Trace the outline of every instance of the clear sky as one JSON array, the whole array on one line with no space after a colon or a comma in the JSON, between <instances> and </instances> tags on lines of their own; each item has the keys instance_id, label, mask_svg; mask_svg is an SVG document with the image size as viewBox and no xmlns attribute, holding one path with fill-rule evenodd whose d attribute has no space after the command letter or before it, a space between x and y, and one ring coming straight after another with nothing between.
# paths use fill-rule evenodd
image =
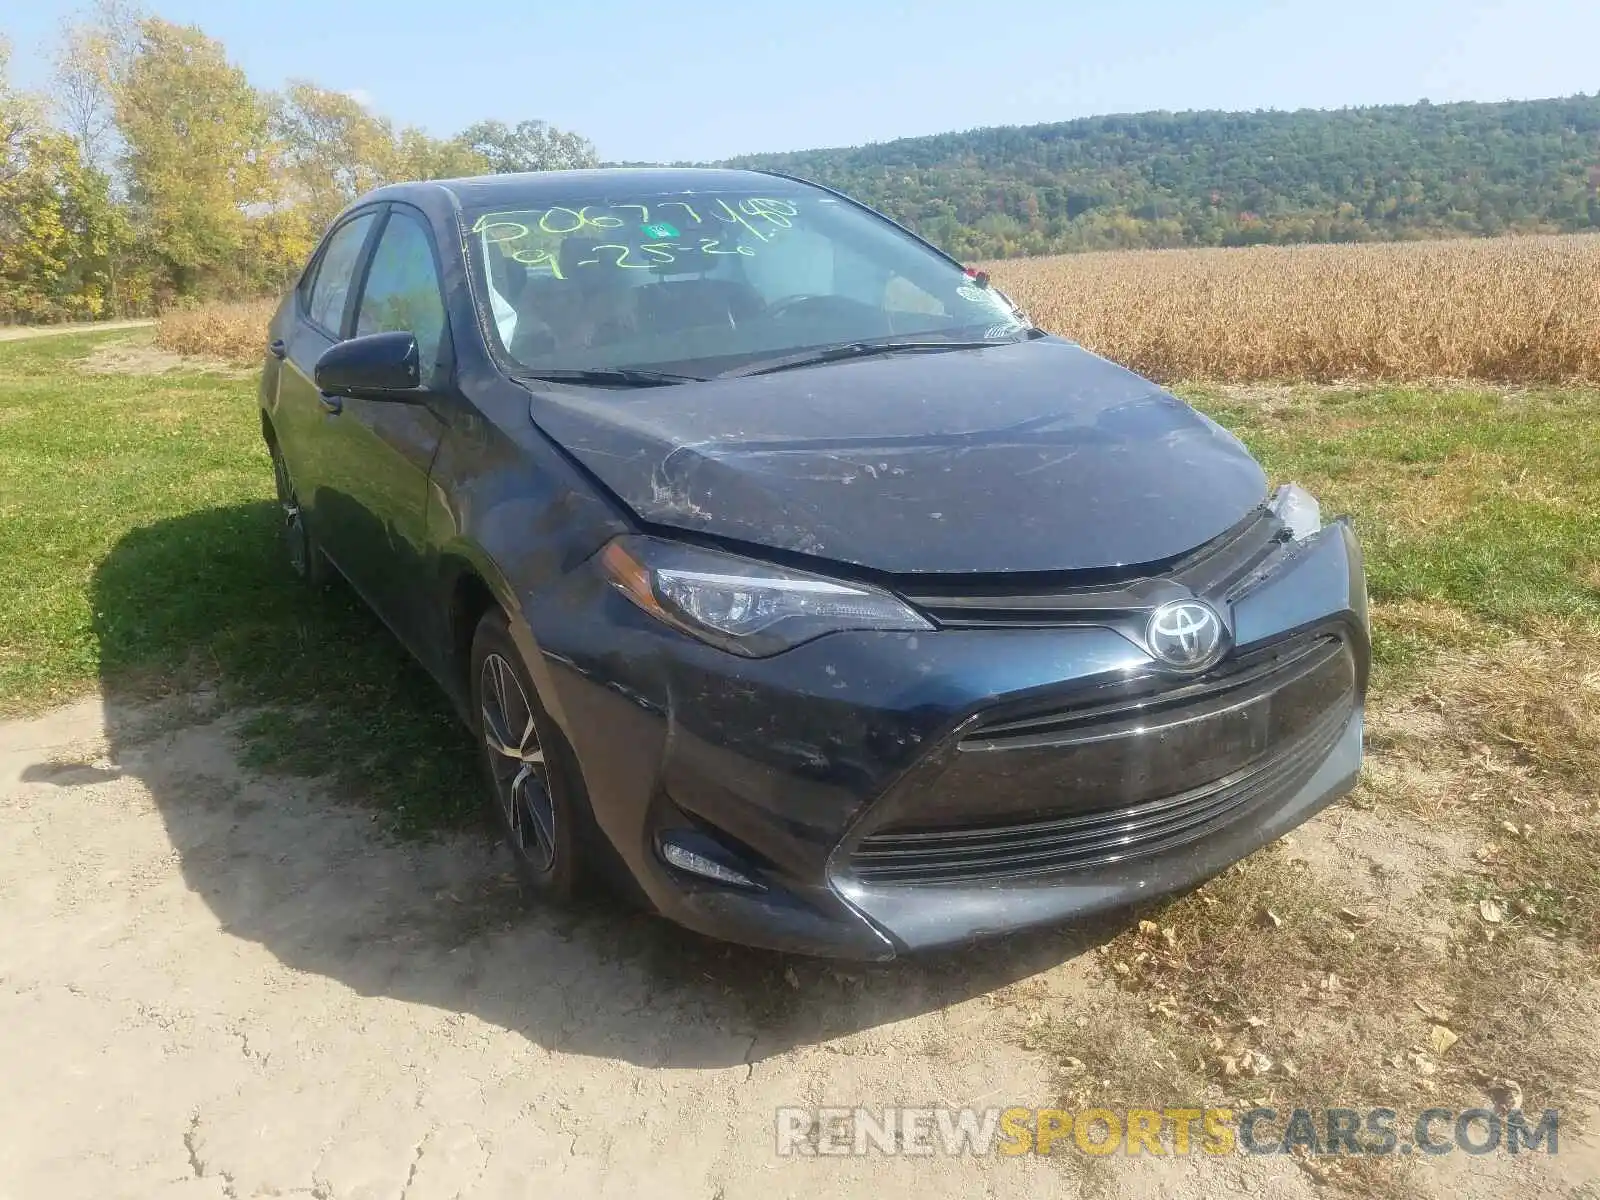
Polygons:
<instances>
[{"instance_id":1,"label":"clear sky","mask_svg":"<svg viewBox=\"0 0 1600 1200\"><path fill-rule=\"evenodd\" d=\"M274 88L297 76L357 95L394 120L448 135L477 119L539 117L589 136L607 160L709 159L742 152L841 145L996 124L1021 124L1153 109L1335 107L1366 103L1543 97L1600 90L1600 0L1143 0L1126 4L1055 0L549 0L531 5L488 0L151 0L147 6L170 20L197 24L222 41L258 86ZM3 0L0 29L14 41L17 82L43 83L43 50L77 0Z\"/></svg>"}]
</instances>

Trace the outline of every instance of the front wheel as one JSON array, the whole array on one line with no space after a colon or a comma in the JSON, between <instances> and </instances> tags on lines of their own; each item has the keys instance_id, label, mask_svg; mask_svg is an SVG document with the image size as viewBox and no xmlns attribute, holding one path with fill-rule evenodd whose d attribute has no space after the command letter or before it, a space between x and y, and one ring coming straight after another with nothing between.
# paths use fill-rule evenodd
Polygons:
<instances>
[{"instance_id":1,"label":"front wheel","mask_svg":"<svg viewBox=\"0 0 1600 1200\"><path fill-rule=\"evenodd\" d=\"M493 811L515 859L520 876L533 890L559 901L572 897L584 875L580 854L584 840L580 835L587 805L564 751L564 743L542 707L512 639L505 616L496 608L482 619L474 636L471 667L473 712L490 784Z\"/></svg>"}]
</instances>

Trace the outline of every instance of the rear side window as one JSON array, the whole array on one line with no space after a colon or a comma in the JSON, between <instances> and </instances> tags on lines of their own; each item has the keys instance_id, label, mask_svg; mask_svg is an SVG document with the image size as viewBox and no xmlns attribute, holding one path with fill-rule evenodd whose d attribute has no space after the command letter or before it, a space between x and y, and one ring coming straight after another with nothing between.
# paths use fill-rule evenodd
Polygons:
<instances>
[{"instance_id":1,"label":"rear side window","mask_svg":"<svg viewBox=\"0 0 1600 1200\"><path fill-rule=\"evenodd\" d=\"M418 342L419 360L425 369L438 361L445 327L445 314L440 283L428 236L421 222L396 209L391 214L372 259L358 312L357 335L398 330L412 333Z\"/></svg>"},{"instance_id":2,"label":"rear side window","mask_svg":"<svg viewBox=\"0 0 1600 1200\"><path fill-rule=\"evenodd\" d=\"M323 253L309 297L308 312L310 319L325 330L337 334L342 333L342 319L360 253L376 214L368 213L355 218L340 227L332 234Z\"/></svg>"}]
</instances>

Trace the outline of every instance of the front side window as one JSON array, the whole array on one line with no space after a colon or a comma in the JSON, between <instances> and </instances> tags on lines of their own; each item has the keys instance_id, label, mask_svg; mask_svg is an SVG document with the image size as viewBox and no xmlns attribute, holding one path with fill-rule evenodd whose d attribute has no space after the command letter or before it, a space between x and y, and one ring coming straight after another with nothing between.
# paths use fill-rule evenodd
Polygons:
<instances>
[{"instance_id":1,"label":"front side window","mask_svg":"<svg viewBox=\"0 0 1600 1200\"><path fill-rule=\"evenodd\" d=\"M440 283L430 242L422 223L398 209L391 214L374 253L358 311L356 331L358 335L391 331L410 331L416 338L424 373L438 361L445 327L445 314Z\"/></svg>"},{"instance_id":2,"label":"front side window","mask_svg":"<svg viewBox=\"0 0 1600 1200\"><path fill-rule=\"evenodd\" d=\"M827 192L774 179L761 193L727 191L597 195L467 212L468 250L489 301L486 331L516 366L530 370L652 369L699 375L836 344L879 339L1009 340L1025 333L1026 323L1005 298L891 224Z\"/></svg>"},{"instance_id":3,"label":"front side window","mask_svg":"<svg viewBox=\"0 0 1600 1200\"><path fill-rule=\"evenodd\" d=\"M375 217L374 213L366 213L351 220L337 229L330 237L319 264L309 297L308 314L313 321L327 331L336 335L342 332L342 321L357 262Z\"/></svg>"}]
</instances>

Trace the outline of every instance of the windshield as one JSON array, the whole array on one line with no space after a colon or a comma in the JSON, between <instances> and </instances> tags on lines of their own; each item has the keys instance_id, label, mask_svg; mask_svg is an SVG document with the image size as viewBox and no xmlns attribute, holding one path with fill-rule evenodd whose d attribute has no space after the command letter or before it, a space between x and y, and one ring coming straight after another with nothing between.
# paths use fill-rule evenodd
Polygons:
<instances>
[{"instance_id":1,"label":"windshield","mask_svg":"<svg viewBox=\"0 0 1600 1200\"><path fill-rule=\"evenodd\" d=\"M466 212L469 250L488 298L487 333L516 367L533 374L545 371L651 370L700 377L816 349L866 341L1013 341L1029 328L1007 299L883 219L823 191L773 179L754 191L712 190L567 198L562 205L505 206Z\"/></svg>"}]
</instances>

